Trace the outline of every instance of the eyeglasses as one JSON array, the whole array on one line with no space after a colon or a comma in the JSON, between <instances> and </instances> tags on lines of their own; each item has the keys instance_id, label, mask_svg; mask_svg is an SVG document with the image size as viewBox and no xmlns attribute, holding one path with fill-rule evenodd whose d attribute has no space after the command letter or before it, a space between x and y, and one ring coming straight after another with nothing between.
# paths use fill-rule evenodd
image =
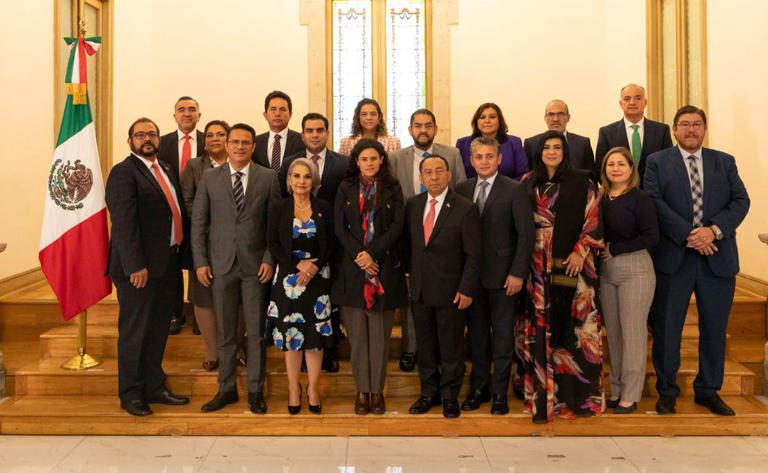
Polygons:
<instances>
[{"instance_id":1,"label":"eyeglasses","mask_svg":"<svg viewBox=\"0 0 768 473\"><path fill-rule=\"evenodd\" d=\"M694 122L678 122L676 126L679 128L684 128L686 129L691 128L702 128L704 125L703 121L698 121Z\"/></svg>"},{"instance_id":2,"label":"eyeglasses","mask_svg":"<svg viewBox=\"0 0 768 473\"><path fill-rule=\"evenodd\" d=\"M159 135L155 132L137 132L133 134L133 138L140 140L144 140L147 138L153 139L157 139Z\"/></svg>"},{"instance_id":3,"label":"eyeglasses","mask_svg":"<svg viewBox=\"0 0 768 473\"><path fill-rule=\"evenodd\" d=\"M245 147L249 147L253 145L253 141L245 140L228 140L227 143L233 147L237 147L241 146Z\"/></svg>"}]
</instances>

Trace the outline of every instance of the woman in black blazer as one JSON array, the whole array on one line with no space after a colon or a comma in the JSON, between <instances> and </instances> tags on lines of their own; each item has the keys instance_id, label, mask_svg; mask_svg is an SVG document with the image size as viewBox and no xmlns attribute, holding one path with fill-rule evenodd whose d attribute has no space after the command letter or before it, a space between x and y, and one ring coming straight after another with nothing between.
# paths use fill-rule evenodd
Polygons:
<instances>
[{"instance_id":1,"label":"woman in black blazer","mask_svg":"<svg viewBox=\"0 0 768 473\"><path fill-rule=\"evenodd\" d=\"M400 240L404 223L404 204L401 187L392 175L387 153L378 141L363 139L352 150L348 173L337 192L334 209L335 233L342 247L339 264L335 272L331 299L342 308L342 317L351 347L351 362L357 390L355 412L359 415L385 413L385 404L383 394L394 309L406 307L407 301L404 272L400 261Z\"/></svg>"}]
</instances>

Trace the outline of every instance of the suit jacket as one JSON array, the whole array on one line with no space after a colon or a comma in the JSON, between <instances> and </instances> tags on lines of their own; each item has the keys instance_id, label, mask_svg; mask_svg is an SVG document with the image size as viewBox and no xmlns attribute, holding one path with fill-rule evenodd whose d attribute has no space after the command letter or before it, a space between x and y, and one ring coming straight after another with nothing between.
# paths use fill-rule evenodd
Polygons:
<instances>
[{"instance_id":1,"label":"suit jacket","mask_svg":"<svg viewBox=\"0 0 768 473\"><path fill-rule=\"evenodd\" d=\"M414 167L414 146L412 145L394 152L389 155L390 165L393 173L400 183L403 193L405 199L408 199L420 193L418 189L414 189L413 179ZM448 162L452 177L451 181L449 185L452 189L460 182L466 180L466 175L459 150L454 147L433 143L433 154L443 156Z\"/></svg>"},{"instance_id":2,"label":"suit jacket","mask_svg":"<svg viewBox=\"0 0 768 473\"><path fill-rule=\"evenodd\" d=\"M379 185L377 190L374 220L375 235L367 250L379 265L379 279L385 291L377 300L374 310L392 310L407 306L407 293L405 283L404 269L401 260L401 241L404 223L405 209L402 191L398 183L387 185ZM338 266L334 266L334 279L331 297L335 304L360 308L365 308L363 289L365 277L364 273L354 261L357 254L365 249L359 201L359 181L356 177L343 180L336 196L334 211L334 222L335 234L342 248Z\"/></svg>"},{"instance_id":3,"label":"suit jacket","mask_svg":"<svg viewBox=\"0 0 768 473\"><path fill-rule=\"evenodd\" d=\"M644 175L646 166L646 161L648 156L656 152L669 148L673 146L669 127L667 124L644 118L644 134L640 161L638 167L641 179ZM599 176L603 158L608 151L614 147L621 146L626 148L631 151L631 147L628 141L625 124L623 118L618 121L600 128L596 150L596 171Z\"/></svg>"},{"instance_id":4,"label":"suit jacket","mask_svg":"<svg viewBox=\"0 0 768 473\"><path fill-rule=\"evenodd\" d=\"M170 242L172 225L172 213L161 187L154 176L143 162L137 156L131 155L113 167L108 176L105 194L106 203L111 216L112 226L107 274L114 279L127 278L132 274L144 268L148 269L150 278L163 276L168 269L175 270L179 268L168 268ZM168 176L176 192L183 224L184 237L181 250L183 264L189 259L189 232L187 215L178 181L169 165L158 160L159 164Z\"/></svg>"},{"instance_id":5,"label":"suit jacket","mask_svg":"<svg viewBox=\"0 0 768 473\"><path fill-rule=\"evenodd\" d=\"M531 204L525 187L505 176L497 174L492 187L488 192L485 205L480 216L480 226L482 237L482 273L480 282L485 289L502 289L506 280L506 276L510 275L523 279L527 277L535 242L535 228ZM457 185L456 192L471 201L479 178L475 177Z\"/></svg>"},{"instance_id":6,"label":"suit jacket","mask_svg":"<svg viewBox=\"0 0 768 473\"><path fill-rule=\"evenodd\" d=\"M425 245L423 218L428 192L420 194L409 199L406 205L406 240L409 244L408 265L410 276L410 296L412 301L420 302L426 306L451 306L457 292L470 297L475 297L479 281L482 253L478 210L474 203L449 189L435 224L429 243Z\"/></svg>"},{"instance_id":7,"label":"suit jacket","mask_svg":"<svg viewBox=\"0 0 768 473\"><path fill-rule=\"evenodd\" d=\"M590 171L594 182L599 178L599 170L596 170L593 150L589 138L567 131L566 136L570 159L571 167L578 169L582 169ZM528 160L529 169L533 169L533 166L542 158L536 155L541 145L541 143L544 133L527 138L524 143L524 147Z\"/></svg>"},{"instance_id":8,"label":"suit jacket","mask_svg":"<svg viewBox=\"0 0 768 473\"><path fill-rule=\"evenodd\" d=\"M181 176L180 183L184 204L190 218L193 213L193 205L198 186L204 172L213 168L210 157L206 155L202 155L195 158L190 161Z\"/></svg>"},{"instance_id":9,"label":"suit jacket","mask_svg":"<svg viewBox=\"0 0 768 473\"><path fill-rule=\"evenodd\" d=\"M177 129L161 137L158 152L158 159L168 164L171 168L177 181L180 179L178 139ZM205 138L204 133L196 130L197 149L192 151L192 158L205 154L204 141Z\"/></svg>"},{"instance_id":10,"label":"suit jacket","mask_svg":"<svg viewBox=\"0 0 768 473\"><path fill-rule=\"evenodd\" d=\"M338 187L346 175L350 158L327 149L320 186L317 197L333 205ZM283 197L288 197L287 184L287 171L290 164L294 159L307 157L305 148L298 153L288 156L283 160L283 164L278 174L281 190Z\"/></svg>"},{"instance_id":11,"label":"suit jacket","mask_svg":"<svg viewBox=\"0 0 768 473\"><path fill-rule=\"evenodd\" d=\"M252 159L255 163L267 168L271 168L271 156L268 155L268 145L270 133L266 132L256 136L255 141L255 148ZM281 170L287 157L291 156L300 152L306 147L301 138L301 134L295 131L288 129L286 141L280 143L284 148L283 159L281 163Z\"/></svg>"},{"instance_id":12,"label":"suit jacket","mask_svg":"<svg viewBox=\"0 0 768 473\"><path fill-rule=\"evenodd\" d=\"M649 155L645 178L645 190L657 206L661 235L659 243L652 252L656 270L666 274L672 274L678 271L686 252L686 239L693 227L693 202L687 168L678 147L674 147ZM739 271L738 251L735 237L737 228L746 216L750 205L750 200L744 185L738 174L734 157L720 151L704 148L702 152L704 201L702 226L718 225L725 238L714 242L718 249L716 253L706 258L712 272L721 277L734 277Z\"/></svg>"},{"instance_id":13,"label":"suit jacket","mask_svg":"<svg viewBox=\"0 0 768 473\"><path fill-rule=\"evenodd\" d=\"M295 264L292 255L293 242L294 200L291 195L290 197L279 200L272 205L268 227L268 239L270 252L275 261L282 267L294 268ZM311 202L312 211L316 226L319 250L318 254L313 256L318 259L314 264L321 269L329 263L334 247L333 226L331 205L325 201L312 197Z\"/></svg>"},{"instance_id":14,"label":"suit jacket","mask_svg":"<svg viewBox=\"0 0 768 473\"><path fill-rule=\"evenodd\" d=\"M243 209L239 212L235 203L229 164L204 172L194 201L194 209L192 219L192 245L195 267L211 266L214 275L228 273L236 260L245 275L257 275L262 263L275 264L267 248L267 227L270 206L280 199L276 173L272 170L257 166L253 163L249 163L248 178Z\"/></svg>"}]
</instances>

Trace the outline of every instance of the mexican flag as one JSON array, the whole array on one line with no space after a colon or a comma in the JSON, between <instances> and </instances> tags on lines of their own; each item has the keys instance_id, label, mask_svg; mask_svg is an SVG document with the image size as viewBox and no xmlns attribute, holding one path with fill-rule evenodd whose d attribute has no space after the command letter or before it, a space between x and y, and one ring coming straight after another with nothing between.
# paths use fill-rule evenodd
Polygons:
<instances>
[{"instance_id":1,"label":"mexican flag","mask_svg":"<svg viewBox=\"0 0 768 473\"><path fill-rule=\"evenodd\" d=\"M44 215L41 233L39 257L41 268L58 299L64 319L68 320L111 293L111 281L105 274L108 252L108 232L103 180L101 175L95 130L87 93L87 56L95 53L101 42L99 37L87 38L64 38L71 49L66 76L67 96L62 122L47 182Z\"/></svg>"}]
</instances>

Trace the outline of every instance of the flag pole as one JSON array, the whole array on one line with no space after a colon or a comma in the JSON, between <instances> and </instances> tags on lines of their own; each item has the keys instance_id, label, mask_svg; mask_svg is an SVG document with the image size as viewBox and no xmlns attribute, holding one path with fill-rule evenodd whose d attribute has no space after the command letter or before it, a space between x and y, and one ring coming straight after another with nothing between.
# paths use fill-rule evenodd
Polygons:
<instances>
[{"instance_id":1,"label":"flag pole","mask_svg":"<svg viewBox=\"0 0 768 473\"><path fill-rule=\"evenodd\" d=\"M87 351L87 309L79 315L78 342L78 354L62 364L61 367L65 369L74 370L84 370L98 366L102 363L102 360L88 354Z\"/></svg>"}]
</instances>

